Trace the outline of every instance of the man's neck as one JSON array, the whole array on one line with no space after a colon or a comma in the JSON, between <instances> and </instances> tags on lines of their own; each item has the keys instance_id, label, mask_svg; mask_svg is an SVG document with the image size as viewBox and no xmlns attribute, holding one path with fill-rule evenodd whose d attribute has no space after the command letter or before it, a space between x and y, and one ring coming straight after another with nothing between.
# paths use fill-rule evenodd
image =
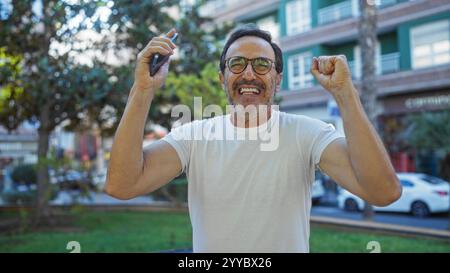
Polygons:
<instances>
[{"instance_id":1,"label":"man's neck","mask_svg":"<svg viewBox=\"0 0 450 273\"><path fill-rule=\"evenodd\" d=\"M236 106L231 113L230 118L233 125L238 128L250 128L257 127L269 121L272 115L272 110L271 105L263 106L265 105L260 105L257 107L255 107L254 111L245 111L249 109L237 108Z\"/></svg>"}]
</instances>

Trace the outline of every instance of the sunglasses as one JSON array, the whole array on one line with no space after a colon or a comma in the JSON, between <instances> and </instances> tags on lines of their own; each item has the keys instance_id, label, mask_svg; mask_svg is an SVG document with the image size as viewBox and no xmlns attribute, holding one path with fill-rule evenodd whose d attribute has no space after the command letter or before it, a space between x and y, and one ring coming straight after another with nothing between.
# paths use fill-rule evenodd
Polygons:
<instances>
[{"instance_id":1,"label":"sunglasses","mask_svg":"<svg viewBox=\"0 0 450 273\"><path fill-rule=\"evenodd\" d=\"M262 75L266 74L270 71L272 67L274 62L270 59L262 57L258 57L253 59L248 59L244 57L238 56L234 56L236 57L231 57L228 59L226 61L227 66L232 73L237 74L241 73L242 72L246 69L249 62L251 62L252 67L254 72L260 75Z\"/></svg>"}]
</instances>

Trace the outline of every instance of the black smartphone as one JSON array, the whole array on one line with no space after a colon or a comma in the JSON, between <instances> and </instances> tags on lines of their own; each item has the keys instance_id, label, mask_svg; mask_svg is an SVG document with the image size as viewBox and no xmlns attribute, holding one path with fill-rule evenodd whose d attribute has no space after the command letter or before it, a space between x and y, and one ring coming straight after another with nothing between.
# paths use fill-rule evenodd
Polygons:
<instances>
[{"instance_id":1,"label":"black smartphone","mask_svg":"<svg viewBox=\"0 0 450 273\"><path fill-rule=\"evenodd\" d=\"M166 55L154 54L151 59L149 64L150 76L154 76L159 70L164 63L169 59L169 55ZM176 33L169 39L173 42L175 41L178 36L178 33Z\"/></svg>"}]
</instances>

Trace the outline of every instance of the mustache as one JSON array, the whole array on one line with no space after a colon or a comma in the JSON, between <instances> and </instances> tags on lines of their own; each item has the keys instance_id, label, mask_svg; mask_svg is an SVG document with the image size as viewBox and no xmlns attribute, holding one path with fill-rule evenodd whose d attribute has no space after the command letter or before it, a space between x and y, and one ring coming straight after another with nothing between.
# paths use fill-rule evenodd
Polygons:
<instances>
[{"instance_id":1,"label":"mustache","mask_svg":"<svg viewBox=\"0 0 450 273\"><path fill-rule=\"evenodd\" d=\"M232 87L235 91L239 86L244 85L251 85L255 86L260 89L265 89L265 84L257 81L253 81L241 80L242 81L235 82Z\"/></svg>"}]
</instances>

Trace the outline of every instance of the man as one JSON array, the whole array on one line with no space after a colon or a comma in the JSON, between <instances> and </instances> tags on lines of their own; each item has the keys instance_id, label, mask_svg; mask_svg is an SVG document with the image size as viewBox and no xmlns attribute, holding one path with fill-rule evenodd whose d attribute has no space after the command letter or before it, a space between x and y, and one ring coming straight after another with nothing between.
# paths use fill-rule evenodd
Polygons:
<instances>
[{"instance_id":1,"label":"man","mask_svg":"<svg viewBox=\"0 0 450 273\"><path fill-rule=\"evenodd\" d=\"M145 121L154 93L163 83L168 71L168 63L153 77L149 77L148 64L151 56L156 53L165 55L172 54L175 46L168 38L158 37L151 40L138 56L134 82L125 111L117 131L111 153L106 190L111 195L120 199L129 199L156 190L184 171L188 178L189 211L193 228L193 252L309 252L309 220L311 204L310 194L315 169L319 168L343 187L374 205L385 206L397 200L401 194L401 188L387 154L380 139L365 115L356 90L352 83L348 66L344 56L323 56L313 59L311 72L320 84L333 95L340 109L346 134L345 138L335 131L333 126L308 117L283 113L266 107L266 111L256 110L256 117L248 112L242 115L242 107L256 106L270 106L282 79L282 57L280 48L271 41L270 34L252 25L246 25L234 31L229 38L222 53L219 76L231 104L241 108L226 115L186 124L173 130L164 139L151 144L143 150L141 146ZM261 149L261 139L254 140L239 138L224 139L192 138L192 134L199 131L207 136L217 129L231 130L234 136L245 136L252 130L265 134L277 127L277 145L271 149ZM176 31L172 30L166 36L171 37Z\"/></svg>"}]
</instances>

